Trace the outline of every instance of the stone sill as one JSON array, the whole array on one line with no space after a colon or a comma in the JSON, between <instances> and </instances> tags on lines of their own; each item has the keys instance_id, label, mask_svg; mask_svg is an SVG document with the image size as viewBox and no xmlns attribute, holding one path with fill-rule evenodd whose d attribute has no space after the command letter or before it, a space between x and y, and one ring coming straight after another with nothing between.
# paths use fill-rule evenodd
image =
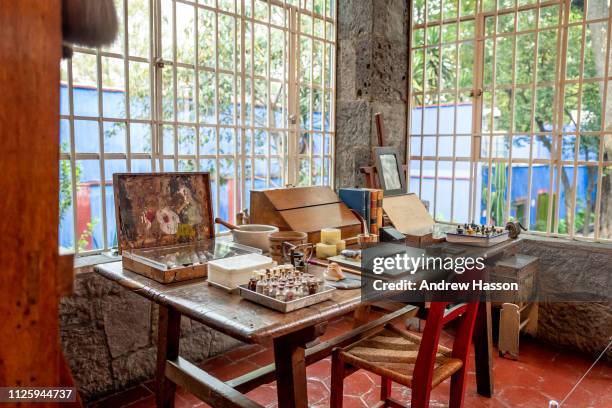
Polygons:
<instances>
[{"instance_id":1,"label":"stone sill","mask_svg":"<svg viewBox=\"0 0 612 408\"><path fill-rule=\"evenodd\" d=\"M95 266L102 264L113 262L122 260L120 255L114 255L110 252L100 254L81 256L83 257L75 257L74 266L75 274L86 273L92 273Z\"/></svg>"},{"instance_id":2,"label":"stone sill","mask_svg":"<svg viewBox=\"0 0 612 408\"><path fill-rule=\"evenodd\" d=\"M612 243L595 242L572 239L561 237L549 237L525 233L520 235L524 240L541 242L561 248L566 247L569 245L577 249L581 249L593 252L599 252L609 254L612 249Z\"/></svg>"}]
</instances>

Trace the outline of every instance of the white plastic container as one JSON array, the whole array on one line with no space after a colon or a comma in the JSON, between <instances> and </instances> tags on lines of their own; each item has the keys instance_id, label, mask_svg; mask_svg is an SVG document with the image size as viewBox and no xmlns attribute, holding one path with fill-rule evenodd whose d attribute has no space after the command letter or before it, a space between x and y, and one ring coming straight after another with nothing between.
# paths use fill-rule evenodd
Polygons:
<instances>
[{"instance_id":1,"label":"white plastic container","mask_svg":"<svg viewBox=\"0 0 612 408\"><path fill-rule=\"evenodd\" d=\"M256 270L274 267L276 263L269 257L258 254L247 254L211 261L208 264L208 282L214 285L230 290L234 290L240 285L248 283L254 271Z\"/></svg>"}]
</instances>

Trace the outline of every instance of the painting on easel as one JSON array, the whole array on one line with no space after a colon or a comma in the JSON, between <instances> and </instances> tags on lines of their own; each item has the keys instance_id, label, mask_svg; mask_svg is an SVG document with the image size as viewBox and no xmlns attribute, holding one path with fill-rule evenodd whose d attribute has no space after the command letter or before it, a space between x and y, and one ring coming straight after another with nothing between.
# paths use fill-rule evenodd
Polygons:
<instances>
[{"instance_id":1,"label":"painting on easel","mask_svg":"<svg viewBox=\"0 0 612 408\"><path fill-rule=\"evenodd\" d=\"M208 173L161 173L121 174L113 174L114 195L117 218L118 241L120 250L170 245L191 242L211 238L214 234L212 218L212 209L210 195L210 179Z\"/></svg>"}]
</instances>

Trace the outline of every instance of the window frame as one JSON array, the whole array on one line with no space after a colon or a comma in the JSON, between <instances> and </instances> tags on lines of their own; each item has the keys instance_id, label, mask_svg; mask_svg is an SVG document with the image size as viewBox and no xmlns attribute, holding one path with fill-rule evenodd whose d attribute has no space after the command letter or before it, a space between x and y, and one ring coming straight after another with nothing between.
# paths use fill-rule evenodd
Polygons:
<instances>
[{"instance_id":1,"label":"window frame","mask_svg":"<svg viewBox=\"0 0 612 408\"><path fill-rule=\"evenodd\" d=\"M429 0L422 0L424 13L420 22L415 22L415 9L410 9L409 52L409 89L407 127L408 138L407 157L418 162L419 185L415 186L410 174L412 166L408 166L408 190L423 196L423 162L433 162L435 166L433 201L430 205L430 209L436 219L438 198L439 162L446 161L452 162L451 221L437 221L449 223L461 223L480 219L479 165L487 169L486 204L486 221L491 222L491 187L492 171L499 164L507 165L508 169L506 192L504 202L504 213L506 217L511 217L512 193L512 166L522 163L528 167L528 191L525 218L529 232L538 235L559 236L588 241L612 241L599 236L602 194L602 178L604 169L612 165L611 161L604 161L604 138L611 137L605 126L606 118L602 111L599 131L587 132L578 127L572 132L563 129L565 89L567 85L577 84L581 101L583 84L601 84L603 88L601 107L603 111L611 101L607 101L608 85L612 79L609 65L612 24L612 11L598 19L588 19L585 11L581 21L569 21L571 2L564 0L551 0L520 6L515 1L513 7L501 10L483 11L483 1L477 1L474 15L462 16L460 1L454 18L446 19L442 18L429 21L427 13ZM455 40L451 42L455 49L455 87L449 91L455 94L454 109L461 103L458 95L466 89L459 89L459 24L466 21L474 21L475 27L474 41L475 47L471 95L472 117L471 147L469 157L456 157L457 136L456 113L454 127L451 135L453 140L452 157L439 156L439 147L441 136L439 124L440 117L438 113L435 134L436 146L434 155L424 155L425 127L425 114L420 112L420 132L413 134L414 110L428 108L424 100L427 95L426 68L422 68L421 88L415 90L413 78L415 52L423 55L421 63L426 65L427 47L439 49L438 61L442 61L442 52L445 43L442 38L443 28L446 24L456 24ZM485 34L485 18L492 18L496 28L499 15L514 15L514 29L505 36L512 38L512 80L508 86L511 92L510 130L496 132L492 126L487 130L483 128L485 106L483 92L490 90L493 99L501 85L495 82L495 64L491 67L494 78L488 87L484 87L485 57L485 39L492 39L494 48L500 35L495 27L492 37ZM538 41L542 32L551 29L557 29L556 72L550 85L555 89L552 130L545 133L551 136L552 146L549 159L533 157L536 136L541 133L534 125L536 91L543 83L538 82ZM561 196L560 175L565 165L576 169L583 166L597 167L597 175L594 222L594 231L587 237L574 230L577 210L577 176L573 176L571 182L571 210L565 216L568 233L559 233ZM530 131L526 132L514 129L514 123L517 65L517 41L519 34L535 32L534 71L526 88L531 89ZM588 24L606 23L605 75L601 77L584 78L584 54ZM549 196L555 197L547 201L546 231L536 231L530 223L534 165L544 164L549 166ZM457 162L469 162L469 194L468 215L471 220L455 219L454 206ZM577 79L567 79L566 67L569 43L567 37L570 27L582 27L580 74ZM580 160L580 139L581 135L599 137L598 160ZM540 9L559 5L559 19L554 27L540 27ZM524 31L518 29L518 12L535 10L535 29ZM516 136L528 136L529 158L513 158L514 141ZM509 139L507 157L493 157L494 136ZM564 136L575 136L573 157L569 160L563 157ZM428 28L439 26L437 43L427 44ZM432 94L439 98L441 93L441 67L437 74L438 85ZM441 103L439 99L430 105L439 110ZM415 46L418 30L423 30L419 38L420 43ZM580 123L580 102L578 102L578 123ZM483 154L482 147L488 147L488 154ZM497 107L495 99L491 100L491 107ZM493 62L498 57L493 48ZM415 101L420 97L421 105ZM416 148L413 152L413 138Z\"/></svg>"},{"instance_id":2,"label":"window frame","mask_svg":"<svg viewBox=\"0 0 612 408\"><path fill-rule=\"evenodd\" d=\"M70 186L72 210L69 215L73 221L73 249L77 255L97 254L111 249L108 236L110 219L107 209L107 187L113 182L105 172L106 160L124 160L127 173L133 171L132 160L150 160L150 171L181 171L180 161L191 160L195 165L193 171L201 171L201 160L213 160L215 189L213 200L215 211L219 211L221 202L227 198L220 195L220 160L232 159L234 190L232 208L236 210L249 206L246 200L247 189L255 189L255 162L263 159L267 168L265 184L270 187L272 161L280 167L281 186L297 184L300 160L308 163L307 185L334 185L335 107L336 88L335 76L337 5L335 0L231 0L233 11L221 8L221 0L145 0L148 7L149 53L147 57L130 55L129 0L120 0L121 53L103 47L94 49L76 46L73 53L94 56L96 60L97 115L85 116L75 114L74 93L75 88L72 59L65 61L65 81L68 111L60 113L60 121L67 121L70 144L69 150L60 152L60 160L70 162ZM83 160L98 160L100 185L100 219L103 239L99 249L79 250L81 231L77 231L78 208L77 163ZM103 102L104 92L102 58L115 58L123 63L123 95L126 115L122 118L105 117ZM146 119L133 118L130 109L130 62L147 63L148 67L150 116ZM278 127L255 126L255 101L254 80L265 81L266 93L265 109L268 115L275 115L269 98L273 82L280 83L282 105L281 122ZM178 4L194 8L194 64L177 61L177 41L176 10ZM212 67L201 65L198 57L201 27L197 24L201 9L214 13L215 62ZM196 112L193 121L181 122L177 105L177 69L188 69L194 74L191 87L195 100L192 109ZM205 124L200 122L199 77L204 70L214 76L215 122ZM227 70L219 66L219 15L233 18L233 69ZM98 123L98 153L76 152L75 123L79 119ZM233 122L227 126L219 120L219 74L232 75ZM303 62L299 46L301 39L322 45L320 83L314 83L313 71L315 63L314 46L310 46L310 56L304 56L310 68L310 80L303 84L300 71ZM125 127L125 152L104 152L105 123L122 123ZM271 78L271 29L281 30L284 37L282 63L283 79ZM253 44L256 25L265 27L266 44L265 76L255 74ZM133 152L130 130L132 124L146 124L150 126L151 144L149 153ZM166 1L172 6L172 59L164 58L163 42L162 3ZM163 116L163 70L171 70L173 114L171 121ZM178 131L184 126L195 130L195 154L180 154ZM204 127L216 129L215 151L200 151L200 134ZM220 154L220 128L230 128L234 135L234 151L229 154ZM310 89L308 124L301 123L299 86ZM318 89L321 96L321 124L318 130L313 127L313 89ZM255 133L258 129L267 133L263 154L255 153ZM174 143L173 152L164 151L164 128L172 128ZM271 153L271 132L279 132L282 142L275 155ZM283 11L284 24L279 25L272 21L272 6ZM297 150L301 134L308 134L308 150L302 153ZM251 123L247 124L248 83L250 78ZM263 20L255 17L255 5L261 10L267 7L267 17ZM308 29L301 27L302 15L312 19ZM313 151L313 139L320 136L320 152ZM245 135L249 130L251 135L249 152ZM315 177L317 160L320 166L320 178ZM251 59L250 70L244 68L247 57ZM247 23L251 28L251 36L244 34ZM173 161L173 169L167 169L168 160ZM249 40L251 44L250 55L245 45ZM318 24L319 31L315 32L315 17ZM231 223L236 214L229 214ZM246 172L250 162L250 177Z\"/></svg>"}]
</instances>

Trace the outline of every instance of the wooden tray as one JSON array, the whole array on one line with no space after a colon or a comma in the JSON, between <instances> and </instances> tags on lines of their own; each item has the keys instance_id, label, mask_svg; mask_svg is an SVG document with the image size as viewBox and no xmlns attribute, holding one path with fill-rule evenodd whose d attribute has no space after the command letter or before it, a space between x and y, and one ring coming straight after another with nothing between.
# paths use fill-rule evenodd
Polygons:
<instances>
[{"instance_id":1,"label":"wooden tray","mask_svg":"<svg viewBox=\"0 0 612 408\"><path fill-rule=\"evenodd\" d=\"M129 249L124 251L122 255L123 264L125 268L161 283L169 283L207 277L207 263L212 260L251 253L262 253L258 249L244 246L231 241L214 239L200 241L193 243L151 248Z\"/></svg>"}]
</instances>

